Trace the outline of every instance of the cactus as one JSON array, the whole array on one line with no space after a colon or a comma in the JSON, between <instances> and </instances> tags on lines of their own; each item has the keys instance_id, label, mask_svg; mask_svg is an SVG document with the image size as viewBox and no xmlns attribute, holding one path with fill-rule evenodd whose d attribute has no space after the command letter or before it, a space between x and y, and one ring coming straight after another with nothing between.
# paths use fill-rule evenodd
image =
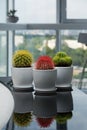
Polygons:
<instances>
[{"instance_id":1,"label":"cactus","mask_svg":"<svg viewBox=\"0 0 87 130\"><path fill-rule=\"evenodd\" d=\"M37 121L40 126L41 127L45 127L43 128L48 127L49 127L53 121L55 119L53 118L36 118Z\"/></svg>"},{"instance_id":2,"label":"cactus","mask_svg":"<svg viewBox=\"0 0 87 130\"><path fill-rule=\"evenodd\" d=\"M72 112L69 112L65 113L58 113L58 114L55 118L55 119L58 123L63 124L68 120L72 118Z\"/></svg>"},{"instance_id":3,"label":"cactus","mask_svg":"<svg viewBox=\"0 0 87 130\"><path fill-rule=\"evenodd\" d=\"M53 69L54 69L54 64L52 58L48 56L40 56L37 60L36 65L36 69L44 70Z\"/></svg>"},{"instance_id":4,"label":"cactus","mask_svg":"<svg viewBox=\"0 0 87 130\"><path fill-rule=\"evenodd\" d=\"M67 55L67 53L65 52L57 52L57 54L56 55L62 58L62 57L66 57Z\"/></svg>"},{"instance_id":5,"label":"cactus","mask_svg":"<svg viewBox=\"0 0 87 130\"><path fill-rule=\"evenodd\" d=\"M69 56L64 52L58 52L53 58L54 65L56 66L63 67L67 67L72 65L72 58Z\"/></svg>"},{"instance_id":6,"label":"cactus","mask_svg":"<svg viewBox=\"0 0 87 130\"><path fill-rule=\"evenodd\" d=\"M31 67L32 62L33 58L31 53L27 50L19 50L15 52L12 59L12 63L14 67Z\"/></svg>"},{"instance_id":7,"label":"cactus","mask_svg":"<svg viewBox=\"0 0 87 130\"><path fill-rule=\"evenodd\" d=\"M27 113L14 113L13 118L14 121L17 125L22 127L27 126L32 122L32 116L31 112Z\"/></svg>"}]
</instances>

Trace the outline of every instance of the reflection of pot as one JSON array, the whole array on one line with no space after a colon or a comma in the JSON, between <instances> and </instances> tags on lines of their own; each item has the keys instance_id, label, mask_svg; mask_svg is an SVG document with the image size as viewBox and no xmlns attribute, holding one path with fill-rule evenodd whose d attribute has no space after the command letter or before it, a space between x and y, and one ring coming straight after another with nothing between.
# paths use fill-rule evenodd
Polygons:
<instances>
[{"instance_id":1,"label":"reflection of pot","mask_svg":"<svg viewBox=\"0 0 87 130\"><path fill-rule=\"evenodd\" d=\"M14 112L19 113L23 113L27 112L32 111L33 105L33 96L32 92L18 92L14 91L13 94L15 103L15 107Z\"/></svg>"},{"instance_id":2,"label":"reflection of pot","mask_svg":"<svg viewBox=\"0 0 87 130\"><path fill-rule=\"evenodd\" d=\"M32 121L32 116L31 112L26 112L28 113L14 113L13 115L13 119L14 121L17 125L22 127L29 126L29 125Z\"/></svg>"},{"instance_id":3,"label":"reflection of pot","mask_svg":"<svg viewBox=\"0 0 87 130\"><path fill-rule=\"evenodd\" d=\"M53 95L49 96L47 96L35 95L34 99L33 110L34 115L36 115L38 117L45 117L43 118L48 117L46 118L50 117L55 116L57 112L56 99L56 94Z\"/></svg>"},{"instance_id":4,"label":"reflection of pot","mask_svg":"<svg viewBox=\"0 0 87 130\"><path fill-rule=\"evenodd\" d=\"M68 92L57 92L57 112L61 112L59 113L64 112L69 112L73 110L73 101L71 92L67 91Z\"/></svg>"}]
</instances>

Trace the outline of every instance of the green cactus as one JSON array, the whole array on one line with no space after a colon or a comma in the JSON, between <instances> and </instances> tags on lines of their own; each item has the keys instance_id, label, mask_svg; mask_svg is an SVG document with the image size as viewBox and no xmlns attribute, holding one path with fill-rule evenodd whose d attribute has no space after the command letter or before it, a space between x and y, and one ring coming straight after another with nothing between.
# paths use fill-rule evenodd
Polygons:
<instances>
[{"instance_id":1,"label":"green cactus","mask_svg":"<svg viewBox=\"0 0 87 130\"><path fill-rule=\"evenodd\" d=\"M27 50L19 50L15 52L12 58L12 65L15 67L31 67L33 58L32 54Z\"/></svg>"},{"instance_id":2,"label":"green cactus","mask_svg":"<svg viewBox=\"0 0 87 130\"><path fill-rule=\"evenodd\" d=\"M69 56L64 52L57 52L57 53L53 58L53 59L55 66L56 66L59 67L57 66L62 67L67 67L72 65L72 58Z\"/></svg>"},{"instance_id":3,"label":"green cactus","mask_svg":"<svg viewBox=\"0 0 87 130\"><path fill-rule=\"evenodd\" d=\"M30 124L32 121L32 116L31 112L27 113L14 113L13 118L14 121L17 125L22 127L30 125Z\"/></svg>"},{"instance_id":4,"label":"green cactus","mask_svg":"<svg viewBox=\"0 0 87 130\"><path fill-rule=\"evenodd\" d=\"M66 57L67 55L67 53L65 52L57 52L57 54L56 55L62 58L62 57Z\"/></svg>"}]
</instances>

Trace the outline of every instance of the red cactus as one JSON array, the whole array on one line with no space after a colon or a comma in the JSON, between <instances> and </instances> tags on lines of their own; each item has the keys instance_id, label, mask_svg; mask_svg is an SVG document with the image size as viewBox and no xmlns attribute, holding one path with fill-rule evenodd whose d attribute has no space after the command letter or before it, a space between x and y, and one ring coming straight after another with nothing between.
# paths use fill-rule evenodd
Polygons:
<instances>
[{"instance_id":1,"label":"red cactus","mask_svg":"<svg viewBox=\"0 0 87 130\"><path fill-rule=\"evenodd\" d=\"M50 58L52 57L46 56L40 56L37 61L36 64L36 69L44 70L53 69L54 69L54 63L52 59Z\"/></svg>"},{"instance_id":2,"label":"red cactus","mask_svg":"<svg viewBox=\"0 0 87 130\"><path fill-rule=\"evenodd\" d=\"M53 121L55 119L53 118L36 118L37 121L40 126L41 127L45 127L43 128L48 127L49 127Z\"/></svg>"}]
</instances>

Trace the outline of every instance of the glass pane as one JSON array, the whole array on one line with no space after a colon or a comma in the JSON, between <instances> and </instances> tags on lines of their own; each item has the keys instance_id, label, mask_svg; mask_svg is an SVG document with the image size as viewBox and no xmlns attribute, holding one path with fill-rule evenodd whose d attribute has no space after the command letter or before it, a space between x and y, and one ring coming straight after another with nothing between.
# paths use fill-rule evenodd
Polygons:
<instances>
[{"instance_id":1,"label":"glass pane","mask_svg":"<svg viewBox=\"0 0 87 130\"><path fill-rule=\"evenodd\" d=\"M87 59L87 46L85 44L81 43L78 42L78 37L80 32L87 32L87 31L77 30L62 30L61 33L61 38L62 36L61 41L62 44L61 45L61 50L67 52L67 54L68 54L72 57L74 69L73 76L73 83L72 81L73 86L79 87L81 79L83 67L85 62ZM83 75L82 82L82 87L86 87L87 85L87 64L85 70L85 71Z\"/></svg>"},{"instance_id":2,"label":"glass pane","mask_svg":"<svg viewBox=\"0 0 87 130\"><path fill-rule=\"evenodd\" d=\"M44 1L40 0L15 0L15 7L17 11L17 15L19 18L19 23L55 23L56 21L56 0L42 0Z\"/></svg>"},{"instance_id":3,"label":"glass pane","mask_svg":"<svg viewBox=\"0 0 87 130\"><path fill-rule=\"evenodd\" d=\"M0 3L0 23L5 23L6 21L6 0L1 0Z\"/></svg>"},{"instance_id":4,"label":"glass pane","mask_svg":"<svg viewBox=\"0 0 87 130\"><path fill-rule=\"evenodd\" d=\"M70 19L87 19L87 0L67 0L67 12L66 10L67 14L67 18Z\"/></svg>"},{"instance_id":5,"label":"glass pane","mask_svg":"<svg viewBox=\"0 0 87 130\"><path fill-rule=\"evenodd\" d=\"M16 31L15 34L15 47L16 51L18 49L28 49L31 53L32 51L32 53L34 57L34 61L37 61L35 60L39 57L38 56L47 54L48 55L52 57L54 55L56 47L56 39L55 35L57 35L54 33L57 33L53 30L33 30L31 31Z\"/></svg>"},{"instance_id":6,"label":"glass pane","mask_svg":"<svg viewBox=\"0 0 87 130\"><path fill-rule=\"evenodd\" d=\"M0 76L6 76L6 68L7 64L6 66L7 60L7 54L6 50L7 46L6 41L6 32L2 31L0 31Z\"/></svg>"}]
</instances>

